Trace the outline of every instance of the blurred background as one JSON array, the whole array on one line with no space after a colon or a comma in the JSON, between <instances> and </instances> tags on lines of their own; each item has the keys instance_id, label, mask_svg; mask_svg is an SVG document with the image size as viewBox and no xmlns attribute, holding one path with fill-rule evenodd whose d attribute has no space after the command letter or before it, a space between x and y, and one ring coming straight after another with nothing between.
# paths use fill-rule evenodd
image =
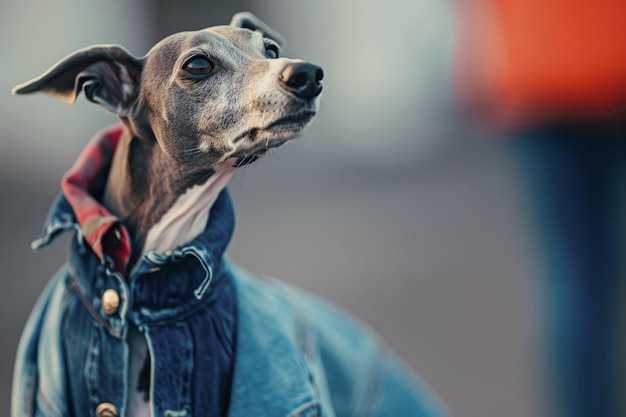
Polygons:
<instances>
[{"instance_id":1,"label":"blurred background","mask_svg":"<svg viewBox=\"0 0 626 417\"><path fill-rule=\"evenodd\" d=\"M31 252L30 242L39 235L48 208L59 189L60 179L92 134L116 119L81 97L73 107L45 96L12 97L10 88L42 73L61 58L79 48L98 43L122 44L139 57L166 34L228 23L235 12L249 9L288 39L288 53L323 66L325 72L324 91L317 120L304 137L279 148L252 165L239 170L230 187L237 214L237 228L228 254L236 261L254 272L278 277L332 300L372 326L437 392L454 415L472 417L505 415L509 417L535 416L542 414L538 330L544 308L537 294L537 250L530 237L529 211L516 160L498 136L463 116L455 103L453 59L459 27L454 2L437 0L326 0L206 1L178 0L85 2L76 0L0 0L0 53L4 61L0 83L0 227L0 260L5 288L0 294L1 329L0 352L0 413L8 414L13 355L26 317L44 284L63 262L69 236L37 253Z\"/></svg>"}]
</instances>

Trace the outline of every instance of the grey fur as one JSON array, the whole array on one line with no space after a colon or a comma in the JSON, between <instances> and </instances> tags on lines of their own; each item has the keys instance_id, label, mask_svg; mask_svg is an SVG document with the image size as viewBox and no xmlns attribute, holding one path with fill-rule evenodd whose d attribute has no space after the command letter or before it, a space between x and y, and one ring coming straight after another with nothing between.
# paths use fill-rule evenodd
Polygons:
<instances>
[{"instance_id":1,"label":"grey fur","mask_svg":"<svg viewBox=\"0 0 626 417\"><path fill-rule=\"evenodd\" d=\"M135 57L122 47L110 45L96 46L78 51L68 56L41 76L14 89L15 95L42 91L72 102L82 90L88 99L116 114L126 127L114 158L104 197L104 205L126 221L133 239L133 253L140 253L145 237L150 229L188 188L207 180L220 164L242 165L252 162L267 151L299 135L317 113L322 74L320 68L312 81L315 92L304 98L289 89L283 79L286 68L303 67L304 61L283 58L266 59L266 48L278 49L286 43L281 36L250 13L241 13L234 16L230 26L219 26L193 32L182 32L169 36L157 44L142 58ZM207 57L215 66L207 78L190 76L184 69L185 63L197 56Z\"/></svg>"}]
</instances>

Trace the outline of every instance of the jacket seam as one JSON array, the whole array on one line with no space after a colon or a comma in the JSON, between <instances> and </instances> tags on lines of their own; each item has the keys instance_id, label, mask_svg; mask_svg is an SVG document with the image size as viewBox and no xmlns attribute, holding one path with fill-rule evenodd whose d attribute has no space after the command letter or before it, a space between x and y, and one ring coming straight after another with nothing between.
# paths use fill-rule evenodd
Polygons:
<instances>
[{"instance_id":1,"label":"jacket seam","mask_svg":"<svg viewBox=\"0 0 626 417\"><path fill-rule=\"evenodd\" d=\"M33 369L33 382L32 386L27 395L27 415L34 416L36 408L36 396L38 392L38 385L39 377L37 372ZM12 406L15 407L15 405Z\"/></svg>"},{"instance_id":2,"label":"jacket seam","mask_svg":"<svg viewBox=\"0 0 626 417\"><path fill-rule=\"evenodd\" d=\"M316 333L310 321L300 307L294 303L286 286L280 282L270 278L267 282L271 282L282 294L290 306L294 314L294 319L296 327L295 336L296 342L300 347L300 358L308 376L315 395L313 403L305 405L301 408L293 412L289 417L296 417L308 415L320 415L321 401L322 396L320 391L319 382L313 369L312 361L319 353L316 343ZM318 413L309 414L308 411L315 408Z\"/></svg>"},{"instance_id":3,"label":"jacket seam","mask_svg":"<svg viewBox=\"0 0 626 417\"><path fill-rule=\"evenodd\" d=\"M49 412L53 414L58 417L62 417L61 413L53 403L52 403L39 389L37 393L38 398L42 401L47 408Z\"/></svg>"},{"instance_id":4,"label":"jacket seam","mask_svg":"<svg viewBox=\"0 0 626 417\"><path fill-rule=\"evenodd\" d=\"M311 410L312 409L316 409L319 411L320 404L317 400L311 404L307 404L296 410L287 416L288 417L299 417L307 415L312 415L307 412Z\"/></svg>"},{"instance_id":5,"label":"jacket seam","mask_svg":"<svg viewBox=\"0 0 626 417\"><path fill-rule=\"evenodd\" d=\"M366 417L374 415L374 411L380 397L380 392L379 388L381 385L382 374L383 370L381 365L384 360L382 347L377 348L377 359L375 363L379 365L372 369L373 375L369 379L370 381L363 391L363 396L360 404L355 409L358 411L353 414L356 416L361 416Z\"/></svg>"}]
</instances>

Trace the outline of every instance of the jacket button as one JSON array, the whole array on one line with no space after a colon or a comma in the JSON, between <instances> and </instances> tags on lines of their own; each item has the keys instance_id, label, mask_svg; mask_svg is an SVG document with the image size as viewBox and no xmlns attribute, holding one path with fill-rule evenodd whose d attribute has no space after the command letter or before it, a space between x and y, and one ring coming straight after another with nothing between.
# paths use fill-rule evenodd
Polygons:
<instances>
[{"instance_id":1,"label":"jacket button","mask_svg":"<svg viewBox=\"0 0 626 417\"><path fill-rule=\"evenodd\" d=\"M96 417L115 417L118 415L116 407L113 404L104 402L106 403L103 403L99 404L96 410Z\"/></svg>"},{"instance_id":2,"label":"jacket button","mask_svg":"<svg viewBox=\"0 0 626 417\"><path fill-rule=\"evenodd\" d=\"M120 302L118 293L113 289L107 289L102 296L102 307L105 314L110 315L114 314L118 311L119 303Z\"/></svg>"}]
</instances>

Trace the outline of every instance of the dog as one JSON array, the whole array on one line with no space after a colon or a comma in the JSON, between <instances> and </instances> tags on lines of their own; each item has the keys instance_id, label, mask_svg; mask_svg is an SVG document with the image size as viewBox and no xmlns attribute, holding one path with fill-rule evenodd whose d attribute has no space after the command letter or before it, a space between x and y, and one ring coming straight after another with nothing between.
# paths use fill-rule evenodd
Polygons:
<instances>
[{"instance_id":1,"label":"dog","mask_svg":"<svg viewBox=\"0 0 626 417\"><path fill-rule=\"evenodd\" d=\"M372 332L327 304L277 281L254 277L222 256L232 232L232 209L225 187L237 168L252 163L269 150L299 136L317 115L324 74L322 68L309 62L283 57L284 37L253 15L245 12L234 15L230 25L174 34L157 43L142 59L115 45L92 46L69 55L41 76L14 89L15 94L43 92L73 103L79 93L118 116L122 124L98 133L63 180L63 191L35 248L48 244L63 229L76 231L67 266L58 273L31 314L18 349L14 378L12 415L178 417L197 415L318 416L369 415L441 415L442 410L436 399Z\"/></svg>"}]
</instances>

